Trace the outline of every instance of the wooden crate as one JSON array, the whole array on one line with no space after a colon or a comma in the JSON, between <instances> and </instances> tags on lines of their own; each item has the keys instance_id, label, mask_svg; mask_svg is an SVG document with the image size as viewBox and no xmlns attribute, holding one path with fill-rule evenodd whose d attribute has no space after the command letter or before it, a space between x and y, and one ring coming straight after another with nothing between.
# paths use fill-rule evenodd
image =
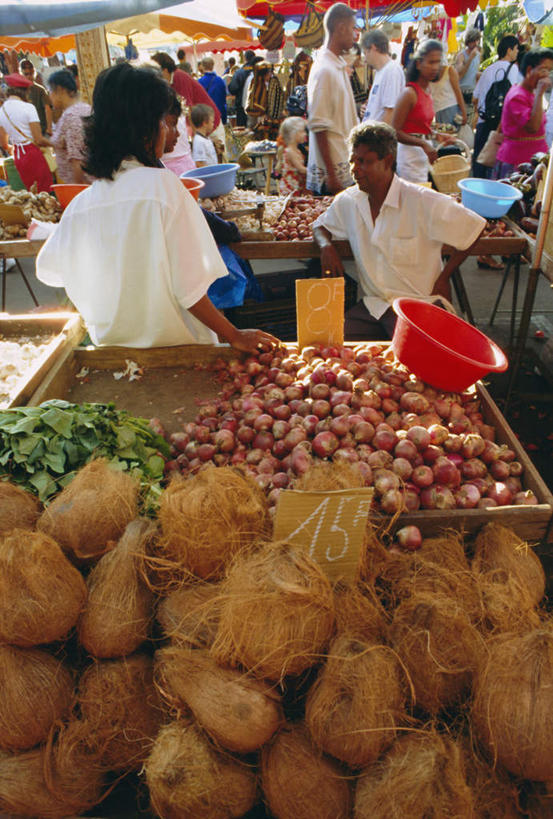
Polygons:
<instances>
[{"instance_id":1,"label":"wooden crate","mask_svg":"<svg viewBox=\"0 0 553 819\"><path fill-rule=\"evenodd\" d=\"M15 341L26 336L47 338L54 334L41 356L37 358L22 379L16 392L10 398L7 407L18 406L26 403L47 375L59 360L64 358L68 351L84 338L85 329L80 315L74 312L53 312L49 313L26 314L18 315L0 314L0 339L8 341Z\"/></svg>"},{"instance_id":2,"label":"wooden crate","mask_svg":"<svg viewBox=\"0 0 553 819\"><path fill-rule=\"evenodd\" d=\"M55 365L28 402L35 405L51 398L68 398L77 373L84 367L102 372L125 369L126 360L131 359L141 366L156 371L166 371L166 377L175 377L175 389L169 392L169 406L183 408L178 420L192 420L195 413L195 396L210 398L216 395L218 387L210 373L188 369L198 362L207 363L219 357L227 360L236 357L236 352L227 347L214 347L207 345L192 345L184 347L177 347L143 350L124 348L78 348L69 350ZM396 528L409 524L417 525L425 536L435 535L446 527L471 533L476 532L487 522L496 521L512 528L522 537L531 542L551 542L550 524L553 512L553 497L485 387L479 382L477 389L485 421L495 427L498 443L507 445L515 451L517 459L524 465L523 487L532 489L539 502L537 506L512 506L489 509L454 510L427 510L401 515L398 519ZM113 381L109 380L102 385L106 393L93 398L94 384L89 385L89 394L82 398L74 394L69 400L110 400L119 394L123 395L121 406L136 414L148 417L160 414L156 405L157 390L138 389L137 382ZM160 419L170 428L170 417Z\"/></svg>"}]
</instances>

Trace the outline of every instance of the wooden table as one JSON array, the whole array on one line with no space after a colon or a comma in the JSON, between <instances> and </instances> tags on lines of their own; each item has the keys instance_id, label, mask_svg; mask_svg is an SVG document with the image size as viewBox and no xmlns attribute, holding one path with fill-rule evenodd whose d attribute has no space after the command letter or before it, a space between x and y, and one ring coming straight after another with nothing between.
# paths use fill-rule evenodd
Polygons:
<instances>
[{"instance_id":1,"label":"wooden table","mask_svg":"<svg viewBox=\"0 0 553 819\"><path fill-rule=\"evenodd\" d=\"M6 302L7 266L7 258L14 258L16 263L17 270L22 277L25 284L35 305L39 307L39 303L19 262L20 258L31 258L37 255L45 240L38 240L32 241L25 239L0 241L0 261L2 280L1 312L5 312Z\"/></svg>"}]
</instances>

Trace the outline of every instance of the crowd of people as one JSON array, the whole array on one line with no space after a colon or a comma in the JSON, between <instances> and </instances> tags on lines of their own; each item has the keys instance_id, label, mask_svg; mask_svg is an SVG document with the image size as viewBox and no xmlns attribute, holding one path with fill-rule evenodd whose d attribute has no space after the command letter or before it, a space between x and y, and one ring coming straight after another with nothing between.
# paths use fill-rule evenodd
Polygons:
<instances>
[{"instance_id":1,"label":"crowd of people","mask_svg":"<svg viewBox=\"0 0 553 819\"><path fill-rule=\"evenodd\" d=\"M247 351L275 342L267 333L236 330L214 307L207 292L216 280L229 274L218 250L219 236L237 238L236 227L217 223L194 205L177 178L189 169L218 163L224 157L226 129L251 125L249 111L258 78L267 91L274 76L261 58L247 51L242 66L229 62L222 77L215 72L213 58L203 58L198 79L180 51L177 64L168 53L158 51L147 66L136 68L124 62L102 72L96 83L92 107L79 99L78 77L66 68L49 75L47 94L24 61L17 72L4 76L8 95L0 110L0 146L11 153L24 186L49 191L53 178L47 152L55 150L58 182L94 183L67 208L60 224L38 257L37 274L45 283L64 287L86 321L94 342L135 346L205 342L217 336ZM312 62L301 65L306 88L306 114L281 117L279 133L278 189L285 194L299 189L335 196L333 203L314 225L314 238L319 246L322 275L343 275L344 269L333 241L348 238L356 265L360 299L345 318L347 339L389 338L396 318L391 308L394 298L407 295L436 302L450 310L449 275L470 252L486 222L450 197L431 189L430 169L441 151L455 150L456 137L438 126L474 128L473 175L501 177L538 151L547 151L545 98L552 85L553 52L542 48L522 49L516 35L504 35L497 45L497 60L481 71L481 31L469 29L455 61L448 60L440 39L410 40L408 65L394 58L385 32L375 28L362 34L359 45L355 10L337 2L324 15L325 41ZM372 72L372 81L362 100L359 83L352 82L352 67L361 57ZM444 243L458 250L443 264L440 251ZM482 157L494 142L498 145L493 161ZM494 267L502 264L486 257L479 262ZM295 103L303 97L294 87Z\"/></svg>"}]
</instances>

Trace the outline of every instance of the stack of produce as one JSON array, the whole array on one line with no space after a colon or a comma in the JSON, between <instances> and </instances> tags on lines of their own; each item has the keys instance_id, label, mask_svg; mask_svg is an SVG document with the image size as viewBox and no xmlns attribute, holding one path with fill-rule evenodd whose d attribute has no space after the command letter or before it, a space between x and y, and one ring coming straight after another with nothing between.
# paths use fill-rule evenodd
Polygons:
<instances>
[{"instance_id":1,"label":"stack of produce","mask_svg":"<svg viewBox=\"0 0 553 819\"><path fill-rule=\"evenodd\" d=\"M461 394L445 394L420 381L395 359L392 351L377 344L353 347L287 349L249 358L216 363L223 387L217 399L203 404L193 422L185 423L182 431L172 434L173 460L166 464L166 470L195 473L206 465L242 465L268 493L270 504L275 504L282 488L294 488L312 463L325 459L337 464L355 464L362 477L361 485L375 486L375 508L387 514L422 509L464 509L538 503L533 492L522 487L523 467L510 447L494 443L495 430L484 421L478 394L473 389Z\"/></svg>"},{"instance_id":2,"label":"stack of produce","mask_svg":"<svg viewBox=\"0 0 553 819\"><path fill-rule=\"evenodd\" d=\"M29 377L29 371L43 355L51 342L51 338L38 337L34 338L23 338L16 340L5 340L0 338L0 409L9 405L11 401L15 399L15 395L23 379Z\"/></svg>"},{"instance_id":3,"label":"stack of produce","mask_svg":"<svg viewBox=\"0 0 553 819\"><path fill-rule=\"evenodd\" d=\"M268 501L256 482L242 468L210 468L187 478L175 476L161 497L158 523L137 517L137 485L102 461L87 465L43 512L22 488L11 486L0 498L0 811L15 816L76 816L101 801L112 780L132 773L149 792L152 811L162 819L241 817L263 801L269 815L283 819L422 819L429 816L517 817L523 800L531 817L544 816L547 783L553 780L553 757L548 728L552 717L549 692L553 661L553 623L541 609L545 575L533 550L510 530L490 522L470 544L450 532L424 541L417 551L400 550L370 527L357 576L333 584L302 547L272 540ZM357 482L360 474L329 463L308 469L302 479L305 486ZM12 528L19 510L27 528Z\"/></svg>"},{"instance_id":4,"label":"stack of produce","mask_svg":"<svg viewBox=\"0 0 553 819\"><path fill-rule=\"evenodd\" d=\"M549 154L537 153L531 158L530 162L520 163L509 177L499 180L516 188L522 192L522 199L516 202L509 211L509 215L531 238L535 238L538 226L542 205L545 178L549 161Z\"/></svg>"},{"instance_id":5,"label":"stack of produce","mask_svg":"<svg viewBox=\"0 0 553 819\"><path fill-rule=\"evenodd\" d=\"M10 224L0 219L0 240L9 240L26 238L28 226L32 218L46 222L58 222L61 217L62 209L55 197L46 192L37 193L25 190L15 191L8 187L0 188L0 204L19 207L23 214L24 221L20 224Z\"/></svg>"}]
</instances>

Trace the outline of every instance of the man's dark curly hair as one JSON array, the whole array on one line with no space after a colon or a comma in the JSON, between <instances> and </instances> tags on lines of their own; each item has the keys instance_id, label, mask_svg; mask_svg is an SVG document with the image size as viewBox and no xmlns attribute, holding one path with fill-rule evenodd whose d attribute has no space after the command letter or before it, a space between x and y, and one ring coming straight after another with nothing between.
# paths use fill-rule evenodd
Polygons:
<instances>
[{"instance_id":1,"label":"man's dark curly hair","mask_svg":"<svg viewBox=\"0 0 553 819\"><path fill-rule=\"evenodd\" d=\"M83 166L86 172L99 179L112 179L124 158L132 156L145 166L158 167L154 149L161 121L171 106L170 86L151 68L134 68L125 62L104 70L97 78L94 90L91 115L84 120L86 160Z\"/></svg>"}]
</instances>

